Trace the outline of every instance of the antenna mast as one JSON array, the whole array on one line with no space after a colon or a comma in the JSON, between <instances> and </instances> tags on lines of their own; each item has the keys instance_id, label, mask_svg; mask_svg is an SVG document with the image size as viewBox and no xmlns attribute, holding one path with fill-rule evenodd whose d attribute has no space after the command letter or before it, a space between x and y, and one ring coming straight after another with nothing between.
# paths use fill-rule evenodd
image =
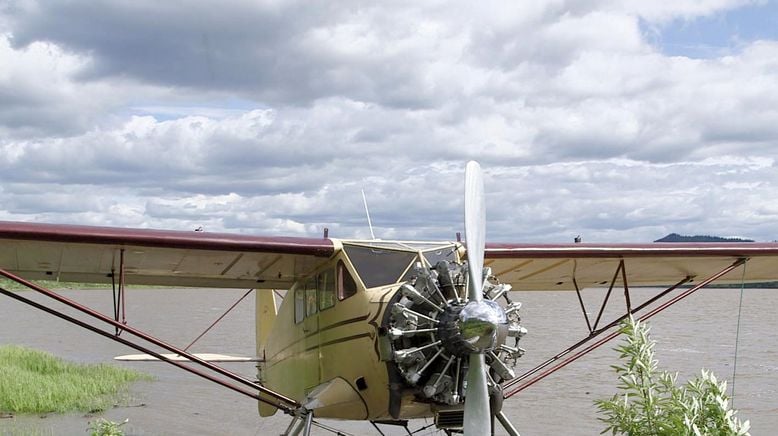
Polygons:
<instances>
[{"instance_id":1,"label":"antenna mast","mask_svg":"<svg viewBox=\"0 0 778 436\"><path fill-rule=\"evenodd\" d=\"M369 228L370 230L371 237L374 241L376 239L374 233L372 224L370 216L367 202L366 197L364 191L364 189L361 189L362 196L366 214Z\"/></svg>"}]
</instances>

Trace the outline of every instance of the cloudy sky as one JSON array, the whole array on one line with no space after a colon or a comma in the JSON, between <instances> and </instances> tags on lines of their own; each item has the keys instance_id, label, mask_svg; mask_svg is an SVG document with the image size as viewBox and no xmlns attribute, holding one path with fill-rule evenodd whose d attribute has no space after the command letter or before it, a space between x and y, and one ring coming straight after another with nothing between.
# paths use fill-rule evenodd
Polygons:
<instances>
[{"instance_id":1,"label":"cloudy sky","mask_svg":"<svg viewBox=\"0 0 778 436\"><path fill-rule=\"evenodd\" d=\"M671 232L778 240L778 5L766 1L728 0L620 1L616 0L339 2L231 0L218 3L134 0L46 2L7 0L0 2L0 219L121 226L308 236L320 235L325 226L337 237L369 237L360 190L365 190L377 238L450 239L461 229L464 162L479 160L486 173L488 240L568 243L580 233L586 241L638 242L654 240Z\"/></svg>"}]
</instances>

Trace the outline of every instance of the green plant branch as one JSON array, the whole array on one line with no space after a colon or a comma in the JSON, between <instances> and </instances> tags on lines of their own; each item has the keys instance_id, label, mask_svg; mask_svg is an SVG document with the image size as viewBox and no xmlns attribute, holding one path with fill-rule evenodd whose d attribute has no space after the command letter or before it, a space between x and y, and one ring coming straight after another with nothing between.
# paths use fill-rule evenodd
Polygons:
<instances>
[{"instance_id":1,"label":"green plant branch","mask_svg":"<svg viewBox=\"0 0 778 436\"><path fill-rule=\"evenodd\" d=\"M735 436L748 435L749 421L742 422L735 416L737 412L730 408L730 401L726 394L726 381L718 381L711 371L702 370L700 375L690 380L683 386L677 386L677 374L659 370L654 351L655 342L650 338L650 328L645 324L630 318L621 323L620 332L625 336L624 343L616 347L621 363L612 366L618 377L617 388L624 393L615 395L610 400L595 400L596 404L606 426L602 433L622 434L633 436L717 435Z\"/></svg>"}]
</instances>

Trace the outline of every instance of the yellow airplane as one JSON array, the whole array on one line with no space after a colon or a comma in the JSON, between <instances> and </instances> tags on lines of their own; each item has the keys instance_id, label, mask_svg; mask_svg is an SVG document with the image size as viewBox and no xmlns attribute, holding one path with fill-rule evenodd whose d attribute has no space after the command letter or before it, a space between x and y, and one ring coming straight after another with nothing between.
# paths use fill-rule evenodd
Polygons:
<instances>
[{"instance_id":1,"label":"yellow airplane","mask_svg":"<svg viewBox=\"0 0 778 436\"><path fill-rule=\"evenodd\" d=\"M433 417L438 428L449 434L482 435L498 421L511 436L519 433L501 409L502 401L584 353L588 343L615 329L618 319L602 324L601 317L616 284L623 288L625 313L647 318L709 283L763 282L778 279L778 243L635 244L486 244L482 171L477 163L469 162L465 174L465 241L429 242L280 237L9 222L0 222L0 273L115 329L111 332L1 288L0 293L74 323L258 400L260 416L269 416L281 410L293 418L285 434L310 434L316 417L404 424L411 418ZM226 356L198 356L146 334L126 323L122 297L127 284L257 289L256 308L257 380L248 379L214 364ZM576 293L588 328L585 339L518 377L514 368L524 351L518 344L526 333L519 316L521 304L511 299L510 290L568 290ZM29 281L41 279L81 282L109 282L118 287L112 316L101 314ZM592 287L610 287L595 320L589 318L581 295ZM630 300L629 286L669 286L655 297L637 306ZM198 365L184 365L182 358Z\"/></svg>"}]
</instances>

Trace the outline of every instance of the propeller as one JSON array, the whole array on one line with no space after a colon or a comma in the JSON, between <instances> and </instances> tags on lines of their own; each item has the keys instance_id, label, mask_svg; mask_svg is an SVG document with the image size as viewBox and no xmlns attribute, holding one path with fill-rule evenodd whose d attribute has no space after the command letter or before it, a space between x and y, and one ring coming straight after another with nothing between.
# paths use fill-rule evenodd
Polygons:
<instances>
[{"instance_id":1,"label":"propeller","mask_svg":"<svg viewBox=\"0 0 778 436\"><path fill-rule=\"evenodd\" d=\"M482 170L477 162L471 161L466 165L465 184L465 234L466 238L469 280L467 305L460 311L461 331L462 338L469 344L471 350L467 375L467 387L464 412L464 436L482 435L491 427L493 422L490 409L489 389L487 383L487 373L488 367L485 362L485 353L491 351L495 345L498 329L507 323L505 312L499 305L492 301L483 299L483 269L485 246L485 205ZM499 420L510 434L514 434L515 430L509 423L502 423L508 419L499 411L495 410Z\"/></svg>"},{"instance_id":2,"label":"propeller","mask_svg":"<svg viewBox=\"0 0 778 436\"><path fill-rule=\"evenodd\" d=\"M476 161L469 161L466 167L465 180L465 234L467 245L467 253L470 283L468 290L468 300L478 302L482 301L483 269L485 242L485 208L483 178L480 166Z\"/></svg>"},{"instance_id":3,"label":"propeller","mask_svg":"<svg viewBox=\"0 0 778 436\"><path fill-rule=\"evenodd\" d=\"M485 209L483 179L481 168L477 162L471 161L466 165L465 186L465 233L467 245L468 267L470 283L468 289L468 305L472 307L482 302L483 267L485 244ZM485 359L482 353L476 352L469 355L469 367L467 375L467 394L465 403L464 422L464 435L475 435L480 434L491 425Z\"/></svg>"}]
</instances>

